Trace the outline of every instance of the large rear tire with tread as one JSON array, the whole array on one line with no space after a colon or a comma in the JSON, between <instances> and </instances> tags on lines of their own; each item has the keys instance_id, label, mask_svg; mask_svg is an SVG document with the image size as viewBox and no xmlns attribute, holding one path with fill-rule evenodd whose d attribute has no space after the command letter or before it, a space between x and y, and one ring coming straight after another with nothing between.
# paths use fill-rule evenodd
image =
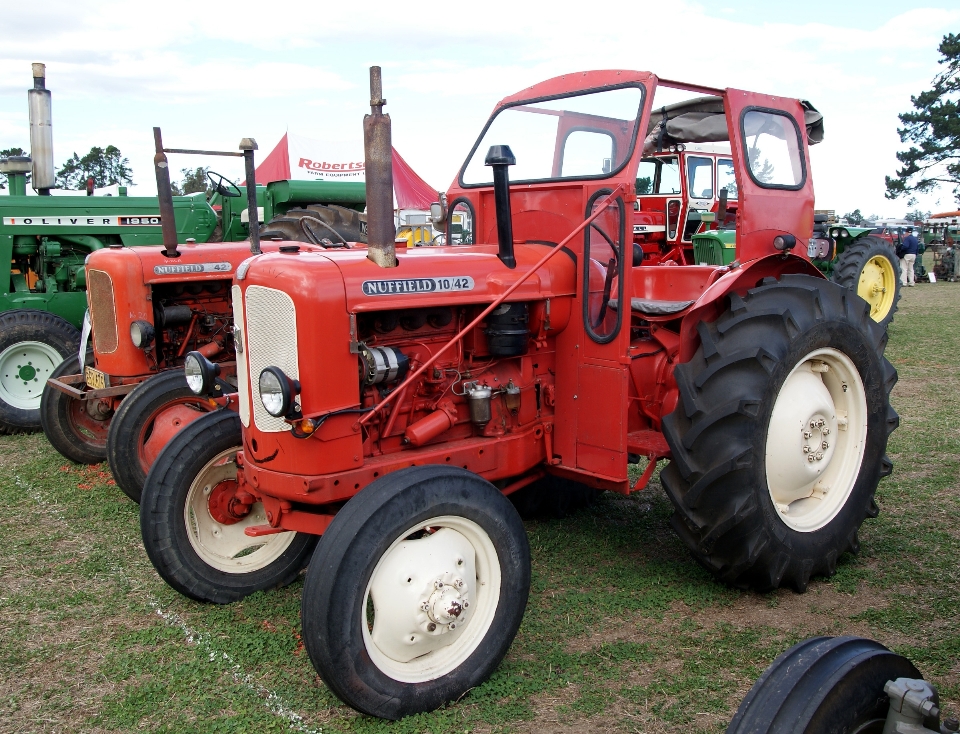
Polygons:
<instances>
[{"instance_id":1,"label":"large rear tire with tread","mask_svg":"<svg viewBox=\"0 0 960 734\"><path fill-rule=\"evenodd\" d=\"M61 455L77 464L96 464L106 460L106 442L109 425L114 411L109 400L78 400L46 384L41 401L41 421L43 430L48 440ZM49 376L55 378L80 373L79 357L71 355ZM91 350L86 357L86 364L92 364L94 356Z\"/></svg>"},{"instance_id":2,"label":"large rear tire with tread","mask_svg":"<svg viewBox=\"0 0 960 734\"><path fill-rule=\"evenodd\" d=\"M900 263L891 244L877 237L867 235L859 238L848 244L838 258L831 276L832 281L855 292L870 304L870 317L885 327L893 320L901 294Z\"/></svg>"},{"instance_id":3,"label":"large rear tire with tread","mask_svg":"<svg viewBox=\"0 0 960 734\"><path fill-rule=\"evenodd\" d=\"M882 734L890 702L884 688L885 682L899 678L922 679L921 675L910 661L874 641L855 637L819 637L802 641L777 657L756 682L743 700L727 730L727 734ZM926 725L939 732L939 721L928 721Z\"/></svg>"},{"instance_id":4,"label":"large rear tire with tread","mask_svg":"<svg viewBox=\"0 0 960 734\"><path fill-rule=\"evenodd\" d=\"M185 426L214 409L208 403L190 390L182 369L176 369L150 377L131 391L121 403L110 424L106 446L106 457L118 486L132 500L139 503L144 483L154 458L159 455L163 445L156 440L160 433L154 434L155 429L162 424L164 436L177 427Z\"/></svg>"},{"instance_id":5,"label":"large rear tire with tread","mask_svg":"<svg viewBox=\"0 0 960 734\"><path fill-rule=\"evenodd\" d=\"M883 356L887 331L870 319L865 302L848 290L820 278L788 274L778 281L769 277L743 297L731 292L728 310L714 322L698 324L701 345L693 357L674 371L681 397L677 407L664 421L664 432L674 460L661 472L661 482L675 507L672 525L697 560L720 579L737 587L769 590L785 584L802 593L813 574L832 575L841 554L859 550L858 530L865 519L879 514L873 497L879 480L893 470L885 453L888 437L900 422L888 399L898 374Z\"/></svg>"},{"instance_id":6,"label":"large rear tire with tread","mask_svg":"<svg viewBox=\"0 0 960 734\"><path fill-rule=\"evenodd\" d=\"M363 243L367 243L366 216L354 210L334 205L311 204L303 208L292 209L267 223L261 231L260 236L263 240L278 239L292 241L311 242L304 230L305 225L320 239L327 238L335 245L342 245L343 241ZM303 217L320 220L321 223L308 220L304 226L302 222Z\"/></svg>"},{"instance_id":7,"label":"large rear tire with tread","mask_svg":"<svg viewBox=\"0 0 960 734\"><path fill-rule=\"evenodd\" d=\"M304 644L317 671L336 696L362 713L389 719L429 711L460 697L489 677L507 652L522 620L531 581L529 544L521 520L508 500L492 485L471 472L450 466L419 466L396 471L367 486L343 506L323 536L306 574L301 611Z\"/></svg>"},{"instance_id":8,"label":"large rear tire with tread","mask_svg":"<svg viewBox=\"0 0 960 734\"><path fill-rule=\"evenodd\" d=\"M80 332L63 318L47 311L24 309L18 309L0 313L0 434L31 432L41 429L41 400L46 381L63 361L79 350Z\"/></svg>"},{"instance_id":9,"label":"large rear tire with tread","mask_svg":"<svg viewBox=\"0 0 960 734\"><path fill-rule=\"evenodd\" d=\"M313 552L318 537L294 532L285 532L254 538L245 535L245 527L267 524L265 512L261 503L254 503L246 516L236 521L215 516L211 509L222 487L229 492L236 487L237 466L235 460L242 443L240 418L234 412L223 410L202 417L186 427L165 447L151 469L144 486L140 510L141 532L147 555L162 578L178 592L198 601L224 604L237 601L257 591L279 588L294 581Z\"/></svg>"}]
</instances>

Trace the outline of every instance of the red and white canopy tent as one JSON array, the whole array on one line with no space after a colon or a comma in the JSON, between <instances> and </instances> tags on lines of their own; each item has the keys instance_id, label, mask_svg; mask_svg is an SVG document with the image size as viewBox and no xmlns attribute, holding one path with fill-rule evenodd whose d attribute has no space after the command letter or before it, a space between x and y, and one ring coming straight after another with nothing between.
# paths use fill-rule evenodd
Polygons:
<instances>
[{"instance_id":1,"label":"red and white canopy tent","mask_svg":"<svg viewBox=\"0 0 960 734\"><path fill-rule=\"evenodd\" d=\"M349 143L339 143L320 141L287 132L256 169L256 181L260 184L281 180L312 180L365 181L363 148ZM393 178L396 209L429 210L431 203L438 200L438 192L421 178L406 162L393 148Z\"/></svg>"}]
</instances>

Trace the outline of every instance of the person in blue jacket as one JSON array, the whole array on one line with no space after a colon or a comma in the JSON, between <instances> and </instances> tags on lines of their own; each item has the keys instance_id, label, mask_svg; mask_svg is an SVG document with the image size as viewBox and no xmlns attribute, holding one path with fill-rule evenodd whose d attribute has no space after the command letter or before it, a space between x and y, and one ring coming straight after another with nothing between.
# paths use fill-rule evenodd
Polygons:
<instances>
[{"instance_id":1,"label":"person in blue jacket","mask_svg":"<svg viewBox=\"0 0 960 734\"><path fill-rule=\"evenodd\" d=\"M899 249L902 255L901 260L901 285L913 287L915 283L914 265L919 249L919 243L917 238L913 234L913 228L909 227L905 229L906 235L903 240Z\"/></svg>"}]
</instances>

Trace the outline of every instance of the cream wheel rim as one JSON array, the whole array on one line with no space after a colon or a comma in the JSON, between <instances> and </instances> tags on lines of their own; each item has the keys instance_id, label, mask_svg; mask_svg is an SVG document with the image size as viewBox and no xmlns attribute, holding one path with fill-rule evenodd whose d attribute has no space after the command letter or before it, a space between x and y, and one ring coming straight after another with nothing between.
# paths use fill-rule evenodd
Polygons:
<instances>
[{"instance_id":1,"label":"cream wheel rim","mask_svg":"<svg viewBox=\"0 0 960 734\"><path fill-rule=\"evenodd\" d=\"M48 344L36 341L25 341L10 346L0 354L0 399L11 406L24 410L39 410L43 390L47 379L64 359L57 350Z\"/></svg>"},{"instance_id":2,"label":"cream wheel rim","mask_svg":"<svg viewBox=\"0 0 960 734\"><path fill-rule=\"evenodd\" d=\"M222 524L216 521L210 513L208 499L212 491L220 482L236 479L237 467L235 460L239 447L224 450L205 465L189 488L184 509L184 521L190 545L204 563L221 572L232 574L245 574L261 570L279 558L295 539L296 532L285 532L257 537L247 536L244 531L249 526L267 524L265 512L261 503L255 503L248 514L236 523Z\"/></svg>"},{"instance_id":3,"label":"cream wheel rim","mask_svg":"<svg viewBox=\"0 0 960 734\"><path fill-rule=\"evenodd\" d=\"M455 670L475 651L490 630L500 600L501 574L499 558L489 535L475 522L459 516L439 516L414 525L398 537L379 559L367 585L360 611L360 623L367 652L377 668L392 679L407 683L418 683L439 678Z\"/></svg>"},{"instance_id":4,"label":"cream wheel rim","mask_svg":"<svg viewBox=\"0 0 960 734\"><path fill-rule=\"evenodd\" d=\"M779 392L772 412L766 440L765 463L768 492L780 520L794 531L813 532L827 525L843 508L859 476L865 449L867 433L867 406L864 386L857 368L849 358L837 349L823 347L806 355L788 375Z\"/></svg>"}]
</instances>

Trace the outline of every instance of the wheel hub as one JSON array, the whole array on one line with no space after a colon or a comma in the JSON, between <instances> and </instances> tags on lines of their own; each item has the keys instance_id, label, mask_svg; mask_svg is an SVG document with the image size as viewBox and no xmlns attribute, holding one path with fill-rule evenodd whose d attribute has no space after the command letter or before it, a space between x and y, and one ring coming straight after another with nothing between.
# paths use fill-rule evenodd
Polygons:
<instances>
[{"instance_id":1,"label":"wheel hub","mask_svg":"<svg viewBox=\"0 0 960 734\"><path fill-rule=\"evenodd\" d=\"M463 579L448 572L437 578L426 590L419 605L420 610L427 619L419 619L420 625L426 632L440 634L449 630L455 630L457 626L466 623L466 612L470 605L467 586Z\"/></svg>"},{"instance_id":2,"label":"wheel hub","mask_svg":"<svg viewBox=\"0 0 960 734\"><path fill-rule=\"evenodd\" d=\"M93 419L99 421L103 421L110 417L114 412L111 403L105 400L89 400L84 402L84 407L88 415Z\"/></svg>"},{"instance_id":3,"label":"wheel hub","mask_svg":"<svg viewBox=\"0 0 960 734\"><path fill-rule=\"evenodd\" d=\"M241 502L237 495L238 483L234 480L224 480L208 491L208 507L211 517L218 523L222 525L231 525L237 523L250 513L250 506Z\"/></svg>"},{"instance_id":4,"label":"wheel hub","mask_svg":"<svg viewBox=\"0 0 960 734\"><path fill-rule=\"evenodd\" d=\"M36 377L37 371L29 361L26 365L17 365L18 369L18 377L25 382L33 381Z\"/></svg>"}]
</instances>

